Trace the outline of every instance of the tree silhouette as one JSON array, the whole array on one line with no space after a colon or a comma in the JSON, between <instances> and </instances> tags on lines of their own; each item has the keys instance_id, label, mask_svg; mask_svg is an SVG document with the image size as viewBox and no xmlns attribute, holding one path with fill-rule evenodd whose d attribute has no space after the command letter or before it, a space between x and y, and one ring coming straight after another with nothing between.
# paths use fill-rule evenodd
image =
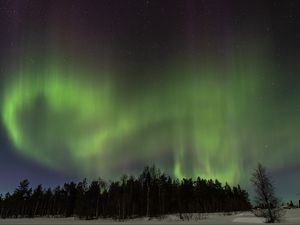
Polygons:
<instances>
[{"instance_id":1,"label":"tree silhouette","mask_svg":"<svg viewBox=\"0 0 300 225\"><path fill-rule=\"evenodd\" d=\"M251 181L253 184L255 189L256 197L256 201L258 205L262 208L259 212L259 214L267 219L267 222L273 223L280 220L281 214L280 212L279 201L274 192L274 187L270 178L266 171L266 168L264 167L260 164L259 163L257 167L254 171Z\"/></svg>"},{"instance_id":2,"label":"tree silhouette","mask_svg":"<svg viewBox=\"0 0 300 225\"><path fill-rule=\"evenodd\" d=\"M8 193L3 197L0 197L0 215L2 218L21 217L36 217L45 216L66 217L73 216L83 219L93 219L110 217L119 220L144 216L150 217L178 213L184 219L184 214L191 213L199 213L248 210L251 206L248 199L248 195L246 191L241 189L239 185L231 187L227 182L224 186L217 180L206 180L198 177L196 180L189 178L177 179L173 179L168 175L162 172L154 166L149 167L145 167L141 174L137 177L122 175L119 181L111 181L108 183L101 179L95 180L88 183L86 179L77 183L72 182L64 184L62 187L58 186L52 189L44 189L42 185L39 185L32 190L28 180L23 180L12 194Z\"/></svg>"}]
</instances>

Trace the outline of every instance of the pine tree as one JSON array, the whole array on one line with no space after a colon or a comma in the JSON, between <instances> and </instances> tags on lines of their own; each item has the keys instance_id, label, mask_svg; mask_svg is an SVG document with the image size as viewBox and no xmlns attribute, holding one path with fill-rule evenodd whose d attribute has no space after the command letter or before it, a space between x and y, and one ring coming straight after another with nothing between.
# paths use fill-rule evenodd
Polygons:
<instances>
[{"instance_id":1,"label":"pine tree","mask_svg":"<svg viewBox=\"0 0 300 225\"><path fill-rule=\"evenodd\" d=\"M3 197L0 198L0 217L26 217L49 216L62 217L75 216L81 219L93 219L101 217L109 217L120 220L124 220L128 218L140 217L145 215L150 217L178 213L182 219L189 219L190 213L198 213L246 210L250 209L250 205L247 192L238 185L231 187L227 182L224 186L217 180L206 180L198 177L196 180L190 178L174 179L162 172L154 166L144 168L138 179L132 176L125 175L121 177L120 181L112 181L108 183L101 179L95 180L89 184L85 179L77 184L73 182L66 183L61 187L43 189L43 185L38 185L33 192L29 185L29 180L23 180L12 194L8 193Z\"/></svg>"}]
</instances>

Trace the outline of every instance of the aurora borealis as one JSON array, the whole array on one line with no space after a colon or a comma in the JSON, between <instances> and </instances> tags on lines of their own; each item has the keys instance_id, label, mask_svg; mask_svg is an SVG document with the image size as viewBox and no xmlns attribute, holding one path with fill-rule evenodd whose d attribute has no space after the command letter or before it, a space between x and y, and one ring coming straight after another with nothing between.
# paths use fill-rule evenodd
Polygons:
<instances>
[{"instance_id":1,"label":"aurora borealis","mask_svg":"<svg viewBox=\"0 0 300 225\"><path fill-rule=\"evenodd\" d=\"M294 1L275 1L239 3L232 1L127 1L4 1L0 9L2 18L1 29L7 35L1 39L1 83L0 104L2 129L1 134L3 142L0 162L11 154L11 165L26 160L40 169L39 176L47 176L51 171L80 179L84 177L92 178L100 176L106 178L120 177L124 173L135 173L146 165L154 164L175 177L197 177L217 179L223 182L247 184L252 170L258 162L265 164L276 177L276 181L292 186L278 185L282 195L295 197L299 188L300 150L299 137L300 125L299 114L300 110L299 45L299 8Z\"/></svg>"}]
</instances>

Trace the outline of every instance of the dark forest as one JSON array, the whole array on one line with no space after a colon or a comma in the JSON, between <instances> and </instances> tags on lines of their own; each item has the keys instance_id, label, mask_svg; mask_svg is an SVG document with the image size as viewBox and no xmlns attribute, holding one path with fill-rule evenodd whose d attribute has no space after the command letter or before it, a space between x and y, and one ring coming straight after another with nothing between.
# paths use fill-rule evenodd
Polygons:
<instances>
[{"instance_id":1,"label":"dark forest","mask_svg":"<svg viewBox=\"0 0 300 225\"><path fill-rule=\"evenodd\" d=\"M28 180L22 180L13 193L8 193L0 198L0 217L5 218L42 217L69 217L73 216L82 219L113 218L119 220L145 216L150 217L157 217L169 214L178 214L183 219L184 214L193 213L226 212L241 211L249 210L251 207L247 192L238 185L232 187L228 184L223 185L217 180L206 180L198 177L196 180L190 178L174 179L162 172L154 166L149 167L145 167L141 174L136 177L124 175L117 181L113 181L107 182L100 178L89 183L86 179L78 183L72 182L53 188L45 189L41 184L32 189Z\"/></svg>"}]
</instances>

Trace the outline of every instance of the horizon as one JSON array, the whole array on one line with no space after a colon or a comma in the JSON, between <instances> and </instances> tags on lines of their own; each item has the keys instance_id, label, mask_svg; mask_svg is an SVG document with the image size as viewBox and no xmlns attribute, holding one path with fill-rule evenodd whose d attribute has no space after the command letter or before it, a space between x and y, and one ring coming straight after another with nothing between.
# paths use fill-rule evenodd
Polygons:
<instances>
[{"instance_id":1,"label":"horizon","mask_svg":"<svg viewBox=\"0 0 300 225\"><path fill-rule=\"evenodd\" d=\"M119 178L111 179L102 179L101 175L96 178L80 178L82 179L77 178L72 180L69 177L69 180L62 180L58 183L55 184L48 181L48 186L46 181L46 185L39 181L32 183L31 180L26 178L22 179L18 182L17 182L15 186L11 187L11 189L6 191L1 191L0 189L0 196L5 197L6 194L13 194L16 189L20 183L21 181L28 180L29 182L29 186L32 190L33 191L38 185L42 185L44 191L50 188L52 192L56 187L64 188L64 184L68 184L73 182L76 184L83 181L84 180L86 180L89 185L93 181L99 181L99 179L103 180L106 184L110 185L112 182L121 181L123 175L127 175L127 178L131 178L138 179L141 174L141 170L140 173L136 174L123 174L118 177ZM289 201L292 201L296 206L300 207L299 202L300 204L300 200L296 196L300 196L300 192L294 195L292 195L288 197L282 198L277 192L276 183L274 182L276 195L278 195L280 202L280 203L285 205L291 202ZM220 182L223 188L225 184L229 184L231 186L236 186L238 185L249 194L249 199L252 205L256 205L254 197L253 188L253 187L248 188L243 186L238 183L234 184L231 184L225 181L225 183ZM177 178L166 173L158 168L155 169L158 169L164 174L174 180L179 180L180 184L184 179L191 179L196 182L198 178L207 181L211 180L215 182L218 179L212 180L214 179L206 179L199 177L194 178L190 177ZM269 177L274 181L272 176ZM151 166L147 166L145 167L149 167ZM151 165L154 166L156 165Z\"/></svg>"}]
</instances>

